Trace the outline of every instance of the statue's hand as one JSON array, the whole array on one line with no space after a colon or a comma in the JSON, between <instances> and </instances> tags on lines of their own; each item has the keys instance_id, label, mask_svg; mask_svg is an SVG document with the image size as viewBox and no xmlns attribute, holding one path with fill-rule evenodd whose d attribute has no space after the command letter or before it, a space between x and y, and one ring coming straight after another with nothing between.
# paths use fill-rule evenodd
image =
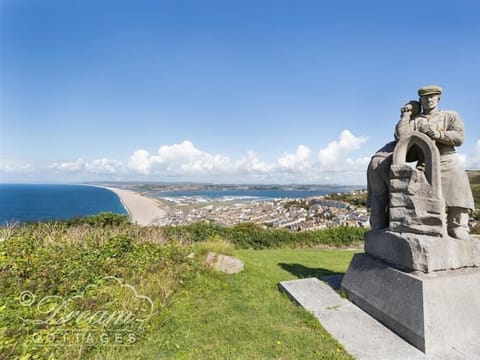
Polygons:
<instances>
[{"instance_id":1,"label":"statue's hand","mask_svg":"<svg viewBox=\"0 0 480 360\"><path fill-rule=\"evenodd\" d=\"M431 129L429 129L424 133L428 136L433 140L437 140L441 138L441 133L439 131Z\"/></svg>"},{"instance_id":2,"label":"statue's hand","mask_svg":"<svg viewBox=\"0 0 480 360\"><path fill-rule=\"evenodd\" d=\"M416 116L416 115L420 113L421 108L419 102L414 100L412 100L405 104L400 110L402 119L404 119L408 118L409 120Z\"/></svg>"},{"instance_id":3,"label":"statue's hand","mask_svg":"<svg viewBox=\"0 0 480 360\"><path fill-rule=\"evenodd\" d=\"M405 104L401 109L401 111L400 109L402 115L408 115L406 114L404 113L408 113L409 116L410 115L413 109L413 106L409 103Z\"/></svg>"}]
</instances>

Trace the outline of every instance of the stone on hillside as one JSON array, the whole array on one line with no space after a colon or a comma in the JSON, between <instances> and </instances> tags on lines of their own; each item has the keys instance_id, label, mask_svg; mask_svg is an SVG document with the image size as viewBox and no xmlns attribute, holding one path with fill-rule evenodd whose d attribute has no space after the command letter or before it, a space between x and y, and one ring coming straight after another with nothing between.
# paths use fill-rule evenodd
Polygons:
<instances>
[{"instance_id":1,"label":"stone on hillside","mask_svg":"<svg viewBox=\"0 0 480 360\"><path fill-rule=\"evenodd\" d=\"M229 274L233 274L238 273L243 270L244 266L243 262L237 258L230 256L225 255L212 252L208 252L206 259L206 264L210 267L216 270Z\"/></svg>"}]
</instances>

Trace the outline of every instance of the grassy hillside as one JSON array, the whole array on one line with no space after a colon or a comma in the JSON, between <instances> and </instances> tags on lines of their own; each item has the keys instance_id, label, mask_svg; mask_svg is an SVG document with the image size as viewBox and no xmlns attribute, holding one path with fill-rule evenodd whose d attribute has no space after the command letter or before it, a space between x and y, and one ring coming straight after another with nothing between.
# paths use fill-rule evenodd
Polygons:
<instances>
[{"instance_id":1,"label":"grassy hillside","mask_svg":"<svg viewBox=\"0 0 480 360\"><path fill-rule=\"evenodd\" d=\"M245 262L245 270L237 275L226 275L208 271L197 277L177 296L169 311L169 316L164 325L158 332L152 332L140 343L127 349L121 353L123 359L302 359L352 359L341 346L325 331L318 321L278 291L278 282L302 277L327 275L345 272L354 252L346 250L282 249L273 250L238 250L235 254ZM108 358L113 353L102 353Z\"/></svg>"},{"instance_id":2,"label":"grassy hillside","mask_svg":"<svg viewBox=\"0 0 480 360\"><path fill-rule=\"evenodd\" d=\"M354 252L347 250L291 249L299 238L269 230L264 231L254 226L239 227L229 230L207 224L175 228L141 227L128 223L125 216L104 214L99 216L63 222L52 222L0 228L0 359L223 359L228 358L345 359L351 358L313 317L294 304L278 291L277 284L282 280L344 272ZM202 256L209 250L236 253L245 263L245 270L236 276L214 273L203 265ZM336 232L327 232L328 237L336 238L331 244L350 244L360 240L355 229L341 228ZM319 245L327 236L318 234L300 245Z\"/></svg>"}]
</instances>

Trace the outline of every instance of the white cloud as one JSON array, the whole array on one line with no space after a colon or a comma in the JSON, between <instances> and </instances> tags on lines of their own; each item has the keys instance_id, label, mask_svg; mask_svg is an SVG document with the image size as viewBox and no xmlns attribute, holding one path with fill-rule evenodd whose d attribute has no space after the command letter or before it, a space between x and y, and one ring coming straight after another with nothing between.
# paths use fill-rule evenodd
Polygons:
<instances>
[{"instance_id":1,"label":"white cloud","mask_svg":"<svg viewBox=\"0 0 480 360\"><path fill-rule=\"evenodd\" d=\"M186 140L179 144L166 145L161 146L158 151L158 161L161 162L178 161L187 162L193 159L201 158L205 156L210 156L206 153L204 153L196 148L190 141Z\"/></svg>"},{"instance_id":2,"label":"white cloud","mask_svg":"<svg viewBox=\"0 0 480 360\"><path fill-rule=\"evenodd\" d=\"M22 172L26 171L33 170L33 165L31 164L26 163L18 161L11 160L5 159L0 159L0 172Z\"/></svg>"},{"instance_id":3,"label":"white cloud","mask_svg":"<svg viewBox=\"0 0 480 360\"><path fill-rule=\"evenodd\" d=\"M167 173L170 175L191 175L207 173L208 174L214 174L228 172L233 167L230 161L227 157L218 154L214 155L207 153L196 148L190 141L186 140L179 144L167 145L161 146L156 155L151 155L145 150L138 150L129 158L128 167L135 172L146 175L152 174Z\"/></svg>"},{"instance_id":4,"label":"white cloud","mask_svg":"<svg viewBox=\"0 0 480 360\"><path fill-rule=\"evenodd\" d=\"M469 169L480 169L480 139L476 142L473 153L471 157L467 159L466 163L466 167Z\"/></svg>"},{"instance_id":5,"label":"white cloud","mask_svg":"<svg viewBox=\"0 0 480 360\"><path fill-rule=\"evenodd\" d=\"M359 148L368 138L355 136L348 130L344 130L337 140L330 142L326 148L319 150L318 159L312 158L312 150L307 146L301 143L293 152L285 151L276 159L269 161L262 160L259 154L251 150L237 160L229 158L221 154L212 154L198 148L190 141L186 140L180 143L160 146L156 153L151 153L144 149L138 149L125 161L121 161L105 158L90 160L78 159L74 161L53 163L43 170L42 176L48 175L49 170L52 177L58 177L61 172L66 177L71 177L87 179L111 179L119 176L123 179L137 179L141 176L152 180L169 178L177 180L194 181L221 181L225 182L308 183L331 181L342 183L362 183L369 158L361 157L357 158L346 155ZM1 170L5 171L7 167L2 164Z\"/></svg>"},{"instance_id":6,"label":"white cloud","mask_svg":"<svg viewBox=\"0 0 480 360\"><path fill-rule=\"evenodd\" d=\"M344 130L340 135L339 139L333 141L328 144L326 148L322 149L318 154L318 161L321 168L326 169L330 169L338 167L342 165L344 155L361 148L359 147L369 139L366 137L360 136L358 137L354 135L348 130Z\"/></svg>"},{"instance_id":7,"label":"white cloud","mask_svg":"<svg viewBox=\"0 0 480 360\"><path fill-rule=\"evenodd\" d=\"M297 148L296 152L294 154L284 153L277 161L278 167L282 169L298 171L303 170L310 168L310 165L308 161L311 151L307 146L301 144Z\"/></svg>"},{"instance_id":8,"label":"white cloud","mask_svg":"<svg viewBox=\"0 0 480 360\"><path fill-rule=\"evenodd\" d=\"M152 162L150 154L145 150L141 149L134 152L130 158L127 165L129 169L133 170L135 172L146 175L150 173L151 165L152 167Z\"/></svg>"},{"instance_id":9,"label":"white cloud","mask_svg":"<svg viewBox=\"0 0 480 360\"><path fill-rule=\"evenodd\" d=\"M457 156L459 161L462 165L464 167L468 167L468 163L469 161L467 155L462 153L457 153Z\"/></svg>"},{"instance_id":10,"label":"white cloud","mask_svg":"<svg viewBox=\"0 0 480 360\"><path fill-rule=\"evenodd\" d=\"M258 173L260 174L269 172L273 166L268 164L264 162L259 158L258 154L250 150L247 154L240 159L236 161L234 167L237 173L243 174L254 173Z\"/></svg>"},{"instance_id":11,"label":"white cloud","mask_svg":"<svg viewBox=\"0 0 480 360\"><path fill-rule=\"evenodd\" d=\"M345 164L351 169L360 169L358 168L365 169L366 172L366 170L370 161L371 157L361 157L354 159L348 158L345 160Z\"/></svg>"},{"instance_id":12,"label":"white cloud","mask_svg":"<svg viewBox=\"0 0 480 360\"><path fill-rule=\"evenodd\" d=\"M74 173L85 172L95 174L114 174L121 173L125 172L125 167L120 161L107 159L106 158L98 159L88 162L81 158L80 158L75 161L58 163L58 162L50 164L47 169L63 172L76 172Z\"/></svg>"},{"instance_id":13,"label":"white cloud","mask_svg":"<svg viewBox=\"0 0 480 360\"><path fill-rule=\"evenodd\" d=\"M120 161L103 158L101 159L97 159L85 165L86 171L97 174L116 174L125 172L125 167Z\"/></svg>"},{"instance_id":14,"label":"white cloud","mask_svg":"<svg viewBox=\"0 0 480 360\"><path fill-rule=\"evenodd\" d=\"M76 172L83 171L85 168L85 162L86 161L81 158L80 158L75 161L70 162L56 163L49 165L49 169L63 171L72 172Z\"/></svg>"}]
</instances>

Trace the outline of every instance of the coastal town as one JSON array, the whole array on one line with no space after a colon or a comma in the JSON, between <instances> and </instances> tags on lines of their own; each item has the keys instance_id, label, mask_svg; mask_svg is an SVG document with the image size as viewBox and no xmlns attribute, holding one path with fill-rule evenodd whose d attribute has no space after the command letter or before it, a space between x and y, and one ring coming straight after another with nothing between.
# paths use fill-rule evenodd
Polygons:
<instances>
[{"instance_id":1,"label":"coastal town","mask_svg":"<svg viewBox=\"0 0 480 360\"><path fill-rule=\"evenodd\" d=\"M162 224L181 225L204 221L211 222L226 226L232 226L236 224L245 222L254 223L265 227L280 228L296 231L316 230L330 227L345 226L368 226L368 212L364 206L355 206L343 201L331 200L328 195L311 197L303 199L283 199L236 201L235 200L209 203L200 205L190 199L183 199L176 202L169 201L169 205L162 207L168 213ZM364 194L365 190L352 191L352 194Z\"/></svg>"},{"instance_id":2,"label":"coastal town","mask_svg":"<svg viewBox=\"0 0 480 360\"><path fill-rule=\"evenodd\" d=\"M369 215L365 205L367 190L358 186L355 190L343 188L327 188L328 194L318 195L321 190L312 186L298 185L281 186L249 185L189 185L141 184L129 183L103 184L103 186L116 193L129 213L132 221L142 225L167 225L178 226L201 222L209 222L224 226L233 226L240 223L253 223L266 228L281 228L293 231L308 231L341 226L368 227ZM279 196L270 198L273 190Z\"/></svg>"},{"instance_id":3,"label":"coastal town","mask_svg":"<svg viewBox=\"0 0 480 360\"><path fill-rule=\"evenodd\" d=\"M253 223L267 227L282 228L297 231L314 230L345 225L352 226L366 226L368 222L368 214L366 208L356 207L344 202L329 200L324 197L313 197L305 199L278 199L271 201L252 201L216 204L212 204L201 207L188 209L188 208L177 207L169 210L166 223L173 225L180 225L203 221L208 221L227 226L232 226L238 223L247 222Z\"/></svg>"}]
</instances>

